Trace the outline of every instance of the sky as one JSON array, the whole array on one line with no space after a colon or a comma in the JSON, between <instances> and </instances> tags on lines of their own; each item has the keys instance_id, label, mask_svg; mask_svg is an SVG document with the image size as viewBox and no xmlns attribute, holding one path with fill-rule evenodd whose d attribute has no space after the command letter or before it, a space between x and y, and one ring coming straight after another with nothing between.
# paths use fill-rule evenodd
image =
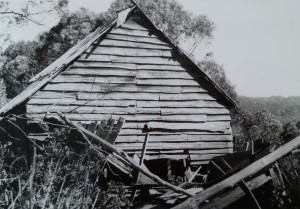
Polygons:
<instances>
[{"instance_id":1,"label":"sky","mask_svg":"<svg viewBox=\"0 0 300 209\"><path fill-rule=\"evenodd\" d=\"M206 15L215 24L214 39L209 43L201 43L195 51L195 58L200 61L206 53L213 52L215 60L224 67L228 79L236 86L236 90L239 95L257 97L280 96L300 96L300 0L192 0L177 0L183 5L185 9L196 15ZM45 26L39 26L31 24L20 29L12 29L11 31L13 40L33 40L37 34L44 30L49 30L58 20L44 18ZM112 0L69 0L69 8L71 12L75 11L81 7L85 7L95 12L101 12L107 10Z\"/></svg>"}]
</instances>

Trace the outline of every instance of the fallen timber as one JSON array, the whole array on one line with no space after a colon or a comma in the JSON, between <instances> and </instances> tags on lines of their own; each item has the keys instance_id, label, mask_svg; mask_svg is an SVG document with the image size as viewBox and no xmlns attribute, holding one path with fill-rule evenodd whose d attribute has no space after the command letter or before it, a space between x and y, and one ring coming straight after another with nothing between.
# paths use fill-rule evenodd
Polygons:
<instances>
[{"instance_id":1,"label":"fallen timber","mask_svg":"<svg viewBox=\"0 0 300 209\"><path fill-rule=\"evenodd\" d=\"M296 138L285 144L276 150L256 161L249 165L243 169L224 180L210 187L194 196L190 198L178 205L172 208L175 209L183 209L198 208L201 203L224 190L232 188L246 178L256 174L257 173L274 162L295 149L300 146L300 136L296 137Z\"/></svg>"},{"instance_id":2,"label":"fallen timber","mask_svg":"<svg viewBox=\"0 0 300 209\"><path fill-rule=\"evenodd\" d=\"M179 187L173 185L168 182L163 180L149 171L145 169L130 157L122 150L117 148L100 137L92 133L84 128L69 120L63 115L61 113L57 113L63 121L70 126L73 127L77 129L86 136L91 138L95 140L101 144L104 148L110 150L130 164L131 166L150 178L161 185L165 186L173 191L177 193L181 193L190 197L194 196L194 194L183 189Z\"/></svg>"}]
</instances>

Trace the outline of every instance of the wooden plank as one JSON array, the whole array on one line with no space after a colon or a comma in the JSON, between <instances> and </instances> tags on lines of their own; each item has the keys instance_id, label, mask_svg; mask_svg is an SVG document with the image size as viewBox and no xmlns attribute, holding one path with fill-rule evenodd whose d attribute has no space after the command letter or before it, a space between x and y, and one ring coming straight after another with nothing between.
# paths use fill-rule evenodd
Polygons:
<instances>
[{"instance_id":1,"label":"wooden plank","mask_svg":"<svg viewBox=\"0 0 300 209\"><path fill-rule=\"evenodd\" d=\"M136 75L136 71L124 69L120 69L102 68L89 68L75 67L71 67L63 72L61 75L92 75L103 76L108 77L106 76L121 77L135 77Z\"/></svg>"},{"instance_id":2,"label":"wooden plank","mask_svg":"<svg viewBox=\"0 0 300 209\"><path fill-rule=\"evenodd\" d=\"M213 101L217 100L206 93L186 93L184 94L175 95L167 94L161 94L160 96L160 100L163 101L187 101L204 100L208 100Z\"/></svg>"},{"instance_id":3,"label":"wooden plank","mask_svg":"<svg viewBox=\"0 0 300 209\"><path fill-rule=\"evenodd\" d=\"M191 79L187 80L183 79L137 79L136 82L137 85L141 85L156 86L199 86L199 83L196 81Z\"/></svg>"},{"instance_id":4,"label":"wooden plank","mask_svg":"<svg viewBox=\"0 0 300 209\"><path fill-rule=\"evenodd\" d=\"M115 100L97 100L93 101L83 100L79 101L75 99L77 98L67 98L53 99L45 98L41 99L37 98L33 98L28 101L27 105L65 105L76 106L81 105L97 107L134 107L136 104L137 103L133 100L121 100L123 101Z\"/></svg>"},{"instance_id":5,"label":"wooden plank","mask_svg":"<svg viewBox=\"0 0 300 209\"><path fill-rule=\"evenodd\" d=\"M135 64L124 63L120 64L119 63L103 62L104 63L98 62L94 62L90 60L77 60L72 66L72 67L83 68L107 68L120 69L133 70L133 71L137 70L137 65Z\"/></svg>"},{"instance_id":6,"label":"wooden plank","mask_svg":"<svg viewBox=\"0 0 300 209\"><path fill-rule=\"evenodd\" d=\"M136 108L134 107L100 107L94 106L96 107L90 106L81 106L71 105L67 106L55 105L46 105L48 106L40 105L27 105L27 109L28 113L45 113L50 112L54 113L59 112L64 112L69 113L67 112L76 113L80 113L109 114L118 114L116 115L125 114L123 115L130 114L135 114L136 112Z\"/></svg>"},{"instance_id":7,"label":"wooden plank","mask_svg":"<svg viewBox=\"0 0 300 209\"><path fill-rule=\"evenodd\" d=\"M170 59L172 58L156 57L138 57L122 56L110 55L106 55L90 54L88 58L89 61L98 62L103 62L120 63L139 64L150 64L163 65L176 66L180 66L181 64L176 60ZM83 59L79 59L79 61L81 60Z\"/></svg>"},{"instance_id":8,"label":"wooden plank","mask_svg":"<svg viewBox=\"0 0 300 209\"><path fill-rule=\"evenodd\" d=\"M191 66L173 66L161 65L151 64L153 65L147 64L149 65L138 65L136 66L138 70L155 70L159 71L164 70L181 71L185 71L184 67L188 68Z\"/></svg>"},{"instance_id":9,"label":"wooden plank","mask_svg":"<svg viewBox=\"0 0 300 209\"><path fill-rule=\"evenodd\" d=\"M119 118L119 119L116 125L114 126L113 127L112 131L109 136L108 138L108 142L111 142L109 143L114 144L121 130L123 125L125 122L124 118Z\"/></svg>"},{"instance_id":10,"label":"wooden plank","mask_svg":"<svg viewBox=\"0 0 300 209\"><path fill-rule=\"evenodd\" d=\"M182 101L136 101L137 107L147 107L152 108L156 107L167 108L187 108L208 107L212 107L223 108L225 107L221 105L215 101L206 101L202 100L196 101L186 101L182 100ZM149 89L151 89L150 87Z\"/></svg>"},{"instance_id":11,"label":"wooden plank","mask_svg":"<svg viewBox=\"0 0 300 209\"><path fill-rule=\"evenodd\" d=\"M172 71L155 71L151 70L147 71L143 70L144 71L139 70L136 75L136 78L141 79L153 79L157 78L164 79L162 78L169 79L194 79L198 76L196 75L190 75L190 74L186 72Z\"/></svg>"},{"instance_id":12,"label":"wooden plank","mask_svg":"<svg viewBox=\"0 0 300 209\"><path fill-rule=\"evenodd\" d=\"M148 37L130 36L122 34L109 34L105 37L108 39L117 40L128 41L135 42L146 43L153 44L164 45L168 46L170 45L164 42L155 37Z\"/></svg>"},{"instance_id":13,"label":"wooden plank","mask_svg":"<svg viewBox=\"0 0 300 209\"><path fill-rule=\"evenodd\" d=\"M185 87L185 86L181 88L181 93L197 93L208 92L207 90L202 88L198 86L199 87Z\"/></svg>"},{"instance_id":14,"label":"wooden plank","mask_svg":"<svg viewBox=\"0 0 300 209\"><path fill-rule=\"evenodd\" d=\"M209 114L213 115L222 114L229 115L230 113L230 111L228 109L224 108L161 108L161 114L164 115L178 115L201 114Z\"/></svg>"},{"instance_id":15,"label":"wooden plank","mask_svg":"<svg viewBox=\"0 0 300 209\"><path fill-rule=\"evenodd\" d=\"M95 83L122 84L128 84L132 83L133 84L136 82L134 77L104 77L90 76L72 75L59 75L50 82L53 83L77 83L75 82L82 83Z\"/></svg>"},{"instance_id":16,"label":"wooden plank","mask_svg":"<svg viewBox=\"0 0 300 209\"><path fill-rule=\"evenodd\" d=\"M42 91L38 91L31 97L34 98L40 98L51 99L49 98L54 99L62 99L60 100L67 99L76 99L76 93L62 92L58 92Z\"/></svg>"},{"instance_id":17,"label":"wooden plank","mask_svg":"<svg viewBox=\"0 0 300 209\"><path fill-rule=\"evenodd\" d=\"M173 150L180 149L178 150L187 149L212 149L229 148L233 147L233 144L229 142L194 142L180 143L163 142L159 143L149 143L148 145L148 149L151 150ZM141 143L129 143L131 144L125 143L116 143L116 146L125 151L126 150L141 150L143 144Z\"/></svg>"},{"instance_id":18,"label":"wooden plank","mask_svg":"<svg viewBox=\"0 0 300 209\"><path fill-rule=\"evenodd\" d=\"M147 125L149 130L153 129L162 130L171 130L178 131L182 130L189 131L197 131L195 130L202 131L220 132L224 132L231 127L229 122L216 122L196 123L174 123L154 122L148 122Z\"/></svg>"},{"instance_id":19,"label":"wooden plank","mask_svg":"<svg viewBox=\"0 0 300 209\"><path fill-rule=\"evenodd\" d=\"M279 148L267 155L254 162L243 169L222 181L208 188L202 192L180 204L174 207L179 209L190 208L197 208L203 202L213 196L226 189L234 187L237 183L246 178L255 174L264 168L268 166L276 161L296 148L300 146L300 135L294 139L283 145Z\"/></svg>"},{"instance_id":20,"label":"wooden plank","mask_svg":"<svg viewBox=\"0 0 300 209\"><path fill-rule=\"evenodd\" d=\"M245 195L245 194L240 187L237 187L232 190L221 195L211 200L206 204L201 205L201 209L209 209L213 208L216 209L220 209L225 208ZM245 183L250 190L254 190L263 185L269 181L270 181L270 177L268 177L264 174L263 174Z\"/></svg>"},{"instance_id":21,"label":"wooden plank","mask_svg":"<svg viewBox=\"0 0 300 209\"><path fill-rule=\"evenodd\" d=\"M134 48L151 49L163 49L170 50L173 49L169 46L165 45L150 44L137 42L133 42L117 40L104 39L99 45L100 46L114 46L123 47Z\"/></svg>"},{"instance_id":22,"label":"wooden plank","mask_svg":"<svg viewBox=\"0 0 300 209\"><path fill-rule=\"evenodd\" d=\"M151 138L151 143L160 142L201 142L220 141L228 141L226 142L232 141L232 136L228 135L197 135L177 134L175 135L152 135ZM128 143L143 142L143 140L144 140L142 136L119 136L118 140L117 141L121 143Z\"/></svg>"},{"instance_id":23,"label":"wooden plank","mask_svg":"<svg viewBox=\"0 0 300 209\"><path fill-rule=\"evenodd\" d=\"M124 100L122 99L129 100L153 100L159 100L159 95L150 93L111 93L107 94L95 93L91 93L79 92L77 98L79 100L97 100L95 99L102 100Z\"/></svg>"},{"instance_id":24,"label":"wooden plank","mask_svg":"<svg viewBox=\"0 0 300 209\"><path fill-rule=\"evenodd\" d=\"M163 93L169 93L173 94L173 93L177 94L181 92L181 87L169 87L159 86L148 88L150 87L142 86L129 85L109 84L110 85L105 84L101 84L97 83L98 84L82 83L50 83L43 90L47 91L51 91L72 92L90 92L103 93L108 91L111 92L136 92Z\"/></svg>"},{"instance_id":25,"label":"wooden plank","mask_svg":"<svg viewBox=\"0 0 300 209\"><path fill-rule=\"evenodd\" d=\"M120 27L121 28L117 28L111 31L110 34L120 34L132 36L136 36L149 37L153 37L158 38L153 31L149 31L148 29L148 31L136 30L129 29Z\"/></svg>"},{"instance_id":26,"label":"wooden plank","mask_svg":"<svg viewBox=\"0 0 300 209\"><path fill-rule=\"evenodd\" d=\"M89 50L87 50L86 54L93 52L90 54L115 55L126 56L145 57L165 57L169 58L172 57L172 51L170 50L161 50L149 49L129 48L125 48L114 46L116 47L107 47L101 46L103 47L96 47L95 50L93 45ZM93 51L90 50L94 49L93 50Z\"/></svg>"}]
</instances>

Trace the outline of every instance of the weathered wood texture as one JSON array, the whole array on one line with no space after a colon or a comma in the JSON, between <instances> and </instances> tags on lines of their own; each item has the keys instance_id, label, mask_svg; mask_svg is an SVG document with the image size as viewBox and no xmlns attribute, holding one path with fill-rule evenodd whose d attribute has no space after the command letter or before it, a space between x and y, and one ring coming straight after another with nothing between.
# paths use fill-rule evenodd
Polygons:
<instances>
[{"instance_id":1,"label":"weathered wood texture","mask_svg":"<svg viewBox=\"0 0 300 209\"><path fill-rule=\"evenodd\" d=\"M230 122L230 112L221 99L215 96L215 90L207 85L207 80L200 76L180 55L175 53L174 47L166 40L156 34L151 26L142 26L133 16L124 25L109 32L103 40L97 41L67 69L57 76L47 85L31 97L27 104L27 113L36 118L43 119L46 112L54 113L61 112L70 119L87 123L111 119L125 118L126 122L115 144L129 153L139 153L142 148L143 129L146 122L151 132L148 150L152 153L150 158L179 158L184 150L191 150L197 153L185 155L191 157L193 165L207 163L211 157L221 154L232 152L232 142ZM176 150L173 154L160 153L164 151Z\"/></svg>"}]
</instances>

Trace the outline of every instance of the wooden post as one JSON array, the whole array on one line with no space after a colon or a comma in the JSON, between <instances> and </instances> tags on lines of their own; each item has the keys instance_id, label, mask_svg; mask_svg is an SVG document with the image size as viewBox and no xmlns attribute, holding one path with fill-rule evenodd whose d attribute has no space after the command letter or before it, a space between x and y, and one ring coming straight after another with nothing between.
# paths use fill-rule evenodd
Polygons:
<instances>
[{"instance_id":1,"label":"wooden post","mask_svg":"<svg viewBox=\"0 0 300 209\"><path fill-rule=\"evenodd\" d=\"M67 119L65 116L60 113L58 113L58 114L62 120L63 120L69 125L78 129L82 133L88 137L92 138L96 141L100 143L104 148L108 149L126 161L134 168L138 170L159 184L163 186L165 186L174 191L178 193L181 193L190 196L190 197L196 195L183 189L173 185L168 182L165 181L144 168L137 163L130 157L127 154L127 153L111 144L98 136L90 132L76 124Z\"/></svg>"},{"instance_id":2,"label":"wooden post","mask_svg":"<svg viewBox=\"0 0 300 209\"><path fill-rule=\"evenodd\" d=\"M145 138L143 145L142 152L140 159L139 165L142 166L144 161L145 156L148 143L149 133L146 133ZM131 195L130 202L133 203L135 197L137 192L137 191L136 187L132 192ZM138 174L136 176L135 183L138 183L140 176L140 172L138 172Z\"/></svg>"},{"instance_id":3,"label":"wooden post","mask_svg":"<svg viewBox=\"0 0 300 209\"><path fill-rule=\"evenodd\" d=\"M173 208L176 209L183 209L198 208L198 205L223 190L234 187L234 185L240 182L241 180L253 175L276 161L296 148L300 146L300 135L294 139L290 141L271 153L254 162L238 172L218 183L210 187L194 196L190 198L178 205Z\"/></svg>"}]
</instances>

